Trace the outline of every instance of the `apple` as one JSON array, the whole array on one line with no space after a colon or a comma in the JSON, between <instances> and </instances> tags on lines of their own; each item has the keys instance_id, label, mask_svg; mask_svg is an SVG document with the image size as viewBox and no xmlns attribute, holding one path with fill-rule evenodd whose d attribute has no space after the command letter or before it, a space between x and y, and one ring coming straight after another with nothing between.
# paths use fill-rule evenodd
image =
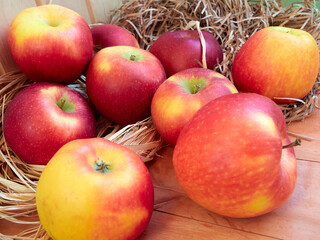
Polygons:
<instances>
[{"instance_id":1,"label":"apple","mask_svg":"<svg viewBox=\"0 0 320 240\"><path fill-rule=\"evenodd\" d=\"M4 136L9 147L24 161L31 164L47 164L56 151L66 143L72 140L82 138L90 138L96 136L95 124L95 120L89 105L86 101L78 92L58 83L44 83L36 83L25 88L18 93L9 104L4 114L3 126Z\"/></svg>"},{"instance_id":2,"label":"apple","mask_svg":"<svg viewBox=\"0 0 320 240\"><path fill-rule=\"evenodd\" d=\"M202 47L200 39L199 32L195 30L179 30L181 31L168 32L163 34L156 40L154 42L150 48L149 51L153 54L160 60L164 67L168 77L180 71L190 68L203 67L198 63L202 63ZM216 65L218 61L221 62L223 57L221 48L218 42L215 37L211 34L205 31L201 31L203 36L205 40L206 48L206 56L207 68L212 69Z\"/></svg>"},{"instance_id":3,"label":"apple","mask_svg":"<svg viewBox=\"0 0 320 240\"><path fill-rule=\"evenodd\" d=\"M133 240L141 234L149 223L153 211L154 191L152 182L148 170L139 156L134 152L125 147L102 138L91 138L71 141L62 147L53 157L45 168L40 177L36 192L36 205L41 224L52 239L67 240L94 240L98 239L121 240Z\"/></svg>"},{"instance_id":4,"label":"apple","mask_svg":"<svg viewBox=\"0 0 320 240\"><path fill-rule=\"evenodd\" d=\"M243 218L258 216L276 209L288 199L294 190L297 176L296 169L296 160L294 149L287 146L290 142L286 130L285 120L281 110L272 100L264 96L253 93L236 93L220 97L210 102L198 111L195 115L186 125L181 132L174 149L173 158L174 169L179 183L191 199L208 210L228 217Z\"/></svg>"},{"instance_id":5,"label":"apple","mask_svg":"<svg viewBox=\"0 0 320 240\"><path fill-rule=\"evenodd\" d=\"M91 28L91 30L93 41L94 47L96 51L96 52L104 48L114 46L130 46L139 48L139 44L137 40L127 29L111 24L100 24L102 25L97 25Z\"/></svg>"},{"instance_id":6,"label":"apple","mask_svg":"<svg viewBox=\"0 0 320 240\"><path fill-rule=\"evenodd\" d=\"M239 91L257 93L273 99L277 103L288 103L297 101L293 99L301 99L309 93L313 86L316 80L319 68L319 50L315 39L307 32L303 30L284 27L267 27L257 32L248 39L240 49L235 57L232 69L232 77L235 85Z\"/></svg>"},{"instance_id":7,"label":"apple","mask_svg":"<svg viewBox=\"0 0 320 240\"><path fill-rule=\"evenodd\" d=\"M201 68L191 68L179 72L173 75L160 85L153 98L151 106L151 112L154 125L157 130L163 138L166 141L174 146L180 133L185 124L191 119L198 110L210 101L220 96L233 93L237 93L238 91L228 78L212 70Z\"/></svg>"},{"instance_id":8,"label":"apple","mask_svg":"<svg viewBox=\"0 0 320 240\"><path fill-rule=\"evenodd\" d=\"M52 4L28 8L23 10L15 17L10 26L8 32L8 40L9 48L14 59L18 66L25 75L34 81L39 82L56 82L65 84L73 82L79 77L90 61L92 54L93 45L91 32L89 27L85 20L77 13L67 8L60 6Z\"/></svg>"},{"instance_id":9,"label":"apple","mask_svg":"<svg viewBox=\"0 0 320 240\"><path fill-rule=\"evenodd\" d=\"M150 116L150 107L153 95L162 82L166 79L163 67L158 59L153 55L147 51L139 48L128 46L115 46L102 49L94 56L88 68L86 76L86 86L88 95L93 104L99 112L111 121L118 124L131 124Z\"/></svg>"}]
</instances>

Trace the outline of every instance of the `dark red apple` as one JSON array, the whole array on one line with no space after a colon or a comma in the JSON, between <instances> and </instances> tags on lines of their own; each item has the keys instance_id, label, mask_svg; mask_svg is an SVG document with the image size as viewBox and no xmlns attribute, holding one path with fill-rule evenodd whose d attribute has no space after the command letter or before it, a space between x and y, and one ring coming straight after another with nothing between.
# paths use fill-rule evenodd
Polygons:
<instances>
[{"instance_id":1,"label":"dark red apple","mask_svg":"<svg viewBox=\"0 0 320 240\"><path fill-rule=\"evenodd\" d=\"M168 32L160 36L151 46L149 51L153 54L160 60L164 67L168 77L180 71L190 68L203 67L198 63L202 63L202 47L200 39L199 32L195 30L180 30L182 31ZM216 65L218 61L221 62L223 58L222 49L215 37L211 34L207 32L202 31L203 36L205 40L206 46L206 56L207 68L212 69Z\"/></svg>"}]
</instances>

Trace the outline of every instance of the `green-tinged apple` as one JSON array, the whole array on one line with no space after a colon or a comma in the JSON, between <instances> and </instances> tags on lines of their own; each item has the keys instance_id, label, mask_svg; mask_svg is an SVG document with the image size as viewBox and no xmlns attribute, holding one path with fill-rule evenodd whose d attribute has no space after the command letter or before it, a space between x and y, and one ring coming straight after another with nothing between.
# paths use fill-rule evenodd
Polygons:
<instances>
[{"instance_id":1,"label":"green-tinged apple","mask_svg":"<svg viewBox=\"0 0 320 240\"><path fill-rule=\"evenodd\" d=\"M198 110L210 101L218 97L228 94L237 93L238 91L228 78L212 70L201 68L191 68L179 72L173 75L160 85L155 94L152 101L151 108L152 119L156 129L165 140L172 145L174 146L180 133L185 124L189 121Z\"/></svg>"},{"instance_id":2,"label":"green-tinged apple","mask_svg":"<svg viewBox=\"0 0 320 240\"><path fill-rule=\"evenodd\" d=\"M179 30L181 31L168 32L161 35L151 46L149 51L153 54L160 60L164 67L168 77L180 71L190 68L201 68L202 60L202 45L200 39L199 32L195 30ZM201 31L205 41L206 49L206 61L208 69L213 69L217 62L221 62L223 58L222 49L215 37L210 33L205 31Z\"/></svg>"},{"instance_id":3,"label":"green-tinged apple","mask_svg":"<svg viewBox=\"0 0 320 240\"><path fill-rule=\"evenodd\" d=\"M77 92L63 85L55 83L36 83L21 90L13 99L10 103L4 114L3 129L5 138L8 145L18 156L26 162L32 164L46 164L60 147L72 140L82 138L90 138L96 136L95 124L95 120L89 105L85 99Z\"/></svg>"},{"instance_id":4,"label":"green-tinged apple","mask_svg":"<svg viewBox=\"0 0 320 240\"><path fill-rule=\"evenodd\" d=\"M61 240L134 240L144 231L150 220L153 211L154 195L153 185L148 170L138 155L125 147L102 138L91 138L71 141L62 147L48 163L40 177L36 192L36 205L41 224L52 239Z\"/></svg>"},{"instance_id":5,"label":"green-tinged apple","mask_svg":"<svg viewBox=\"0 0 320 240\"><path fill-rule=\"evenodd\" d=\"M158 59L153 55L147 51L139 48L128 46L115 46L102 49L94 56L88 68L86 75L86 87L89 98L100 113L106 117L111 121L118 124L131 124L150 116L150 108L153 95L162 82L166 79L163 67Z\"/></svg>"},{"instance_id":6,"label":"green-tinged apple","mask_svg":"<svg viewBox=\"0 0 320 240\"><path fill-rule=\"evenodd\" d=\"M8 42L11 53L15 61L24 74L36 82L57 82L65 84L73 82L79 77L86 67L91 59L93 46L91 31L85 20L77 13L67 8L60 6L51 4L36 7L28 8L22 11L15 17L10 26L8 32Z\"/></svg>"},{"instance_id":7,"label":"green-tinged apple","mask_svg":"<svg viewBox=\"0 0 320 240\"><path fill-rule=\"evenodd\" d=\"M235 58L232 69L232 75L234 83L239 91L257 93L268 97L272 99L277 103L288 103L296 101L295 99L301 99L309 93L313 86L316 80L319 68L319 50L315 39L307 32L303 30L284 27L267 27L257 32L248 39L240 49Z\"/></svg>"},{"instance_id":8,"label":"green-tinged apple","mask_svg":"<svg viewBox=\"0 0 320 240\"><path fill-rule=\"evenodd\" d=\"M138 47L139 49L139 44L136 38L126 29L122 27L111 24L100 24L102 25L97 25L91 28L92 37L95 50L98 51L102 49L107 47L118 46L127 46Z\"/></svg>"},{"instance_id":9,"label":"green-tinged apple","mask_svg":"<svg viewBox=\"0 0 320 240\"><path fill-rule=\"evenodd\" d=\"M175 171L178 181L191 199L208 210L229 217L242 218L258 216L269 212L281 206L290 196L294 190L296 182L296 160L294 149L288 146L290 142L286 130L286 123L282 112L275 102L264 96L253 93L236 93L220 97L210 102L198 111L195 115L186 125L181 132L174 149L173 162Z\"/></svg>"}]
</instances>

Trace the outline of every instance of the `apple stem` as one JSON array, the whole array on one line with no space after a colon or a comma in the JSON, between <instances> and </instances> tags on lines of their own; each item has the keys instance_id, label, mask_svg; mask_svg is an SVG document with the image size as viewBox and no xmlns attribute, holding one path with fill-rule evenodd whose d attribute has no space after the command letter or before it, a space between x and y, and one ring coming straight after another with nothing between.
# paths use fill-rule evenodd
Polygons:
<instances>
[{"instance_id":1,"label":"apple stem","mask_svg":"<svg viewBox=\"0 0 320 240\"><path fill-rule=\"evenodd\" d=\"M104 173L108 173L110 170L109 171L110 165L106 164L103 160L96 160L94 164L94 168L97 172Z\"/></svg>"},{"instance_id":2,"label":"apple stem","mask_svg":"<svg viewBox=\"0 0 320 240\"><path fill-rule=\"evenodd\" d=\"M135 61L136 57L135 55L131 55L130 58L131 61Z\"/></svg>"},{"instance_id":3,"label":"apple stem","mask_svg":"<svg viewBox=\"0 0 320 240\"><path fill-rule=\"evenodd\" d=\"M64 98L61 98L61 103L60 108L63 109L66 101Z\"/></svg>"},{"instance_id":4,"label":"apple stem","mask_svg":"<svg viewBox=\"0 0 320 240\"><path fill-rule=\"evenodd\" d=\"M94 45L94 52L96 53L102 49L103 48L99 45Z\"/></svg>"},{"instance_id":5,"label":"apple stem","mask_svg":"<svg viewBox=\"0 0 320 240\"><path fill-rule=\"evenodd\" d=\"M199 84L194 85L194 89L193 94L195 94L199 92L201 88L201 84L197 83Z\"/></svg>"},{"instance_id":6,"label":"apple stem","mask_svg":"<svg viewBox=\"0 0 320 240\"><path fill-rule=\"evenodd\" d=\"M298 139L294 139L296 140L294 141L289 144L283 146L282 149L290 148L291 147L300 146L301 144L301 139L300 138L296 138Z\"/></svg>"}]
</instances>

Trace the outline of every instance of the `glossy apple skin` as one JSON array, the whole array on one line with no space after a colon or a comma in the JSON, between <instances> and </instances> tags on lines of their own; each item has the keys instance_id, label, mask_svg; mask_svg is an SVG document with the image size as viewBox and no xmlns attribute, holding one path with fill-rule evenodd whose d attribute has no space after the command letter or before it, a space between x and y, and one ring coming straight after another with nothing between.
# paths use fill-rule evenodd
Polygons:
<instances>
[{"instance_id":1,"label":"glossy apple skin","mask_svg":"<svg viewBox=\"0 0 320 240\"><path fill-rule=\"evenodd\" d=\"M149 50L153 54L160 60L164 67L168 77L180 71L190 68L199 68L203 67L199 63L199 61L202 65L202 47L198 31L194 30L179 30L181 31L168 32L161 35L152 45ZM212 69L217 63L218 58L220 63L223 57L221 48L218 42L213 35L208 32L202 31L206 44L206 56L207 68Z\"/></svg>"},{"instance_id":2,"label":"glossy apple skin","mask_svg":"<svg viewBox=\"0 0 320 240\"><path fill-rule=\"evenodd\" d=\"M239 91L257 93L268 97L279 103L288 103L296 101L290 100L276 99L275 97L303 99L312 88L317 77L319 66L319 50L316 42L310 34L302 30L282 27L267 27L257 32L247 40L236 55L232 69L232 75L234 83Z\"/></svg>"},{"instance_id":3,"label":"glossy apple skin","mask_svg":"<svg viewBox=\"0 0 320 240\"><path fill-rule=\"evenodd\" d=\"M130 46L139 48L139 44L137 40L127 29L111 24L103 24L92 27L91 30L94 45L101 49L108 47L117 46Z\"/></svg>"},{"instance_id":4,"label":"glossy apple skin","mask_svg":"<svg viewBox=\"0 0 320 240\"><path fill-rule=\"evenodd\" d=\"M11 53L15 61L24 74L36 82L56 82L66 84L75 81L81 74L91 59L93 46L91 31L87 23L80 15L73 11L64 7L56 5L44 5L42 6L29 8L22 11L15 17L10 26L8 32L8 42Z\"/></svg>"},{"instance_id":5,"label":"glossy apple skin","mask_svg":"<svg viewBox=\"0 0 320 240\"><path fill-rule=\"evenodd\" d=\"M47 232L53 239L62 240L97 240L102 239L117 240L133 240L143 232L150 220L152 214L154 199L154 192L151 178L147 169L140 157L131 150L102 138L92 138L72 141L63 146L54 156L44 170L39 180L36 192L36 202L38 214L42 225ZM108 174L95 171L93 166L96 160L105 162L110 166Z\"/></svg>"},{"instance_id":6,"label":"glossy apple skin","mask_svg":"<svg viewBox=\"0 0 320 240\"><path fill-rule=\"evenodd\" d=\"M72 140L82 138L90 138L96 136L95 123L95 119L87 102L79 93L63 85L55 83L37 83L27 87L22 90L13 98L5 112L4 116L3 129L5 138L8 145L18 156L26 162L32 164L45 164L49 161L56 151L66 143ZM67 98L75 107L68 112L63 111L56 103L62 98Z\"/></svg>"},{"instance_id":7,"label":"glossy apple skin","mask_svg":"<svg viewBox=\"0 0 320 240\"><path fill-rule=\"evenodd\" d=\"M282 149L282 145L287 145L290 141L287 135L285 120L280 108L269 98L253 93L237 93L223 96L212 101L198 111L181 132L174 150L173 161L177 179L190 198L205 208L216 213L229 217L242 218L258 216L271 211L282 205L294 191L297 176L296 169L296 158L293 148Z\"/></svg>"},{"instance_id":8,"label":"glossy apple skin","mask_svg":"<svg viewBox=\"0 0 320 240\"><path fill-rule=\"evenodd\" d=\"M152 98L156 90L165 79L165 72L159 60L152 54L145 50L129 46L116 46L102 49L95 55L90 64L86 76L86 86L88 95L93 104L99 112L113 122L119 124L131 124L143 119L151 115L150 109ZM138 56L136 61L126 59L123 55L133 54Z\"/></svg>"},{"instance_id":9,"label":"glossy apple skin","mask_svg":"<svg viewBox=\"0 0 320 240\"><path fill-rule=\"evenodd\" d=\"M228 94L237 93L238 91L228 78L212 70L201 68L191 68L179 72L173 75L160 85L153 98L151 108L151 112L154 125L159 133L166 141L174 146L180 133L185 124L191 119L198 110L210 101L218 97ZM189 83L197 79L204 79L206 82L203 88L195 94L186 91L182 84L188 81Z\"/></svg>"}]
</instances>

